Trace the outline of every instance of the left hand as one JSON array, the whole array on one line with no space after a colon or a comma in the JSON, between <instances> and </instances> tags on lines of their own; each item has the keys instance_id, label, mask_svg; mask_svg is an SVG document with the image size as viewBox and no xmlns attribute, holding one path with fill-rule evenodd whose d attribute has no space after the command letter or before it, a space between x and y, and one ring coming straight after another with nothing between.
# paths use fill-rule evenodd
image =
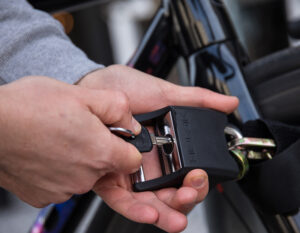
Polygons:
<instances>
[{"instance_id":1,"label":"left hand","mask_svg":"<svg viewBox=\"0 0 300 233\"><path fill-rule=\"evenodd\" d=\"M158 227L168 232L178 232L183 230L187 224L187 219L185 215L198 203L204 199L208 192L208 178L206 172L200 169L196 169L187 174L184 180L182 187L178 189L172 188L168 188L153 192L146 192L136 193L132 191L130 179L129 175L111 173L100 179L94 187L94 191L112 208L129 219L142 223L154 224ZM238 99L235 97L231 97L219 94L203 88L195 87L182 87L122 65L115 65L107 68L95 71L84 77L78 84L85 87L95 89L105 89L123 91L129 98L130 109L133 114L137 114L149 112L171 105L175 105L211 108L228 113L232 112L238 105ZM147 155L143 156L143 162L151 163L151 153ZM158 171L153 171L153 176Z\"/></svg>"},{"instance_id":2,"label":"left hand","mask_svg":"<svg viewBox=\"0 0 300 233\"><path fill-rule=\"evenodd\" d=\"M79 81L78 85L94 89L106 89L124 92L128 96L130 104L130 108L133 114L147 113L171 105L201 107L215 109L227 113L233 112L238 107L238 99L235 97L228 96L217 93L204 88L196 87L183 87L152 76L129 67L120 65L113 65L113 66L95 71L89 74Z\"/></svg>"}]
</instances>

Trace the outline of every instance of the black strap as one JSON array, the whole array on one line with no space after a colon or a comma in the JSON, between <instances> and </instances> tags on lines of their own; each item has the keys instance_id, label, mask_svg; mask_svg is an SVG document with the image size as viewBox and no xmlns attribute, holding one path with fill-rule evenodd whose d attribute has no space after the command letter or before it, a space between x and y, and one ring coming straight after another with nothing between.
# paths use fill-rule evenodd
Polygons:
<instances>
[{"instance_id":1,"label":"black strap","mask_svg":"<svg viewBox=\"0 0 300 233\"><path fill-rule=\"evenodd\" d=\"M272 160L251 164L249 172L241 182L242 187L254 202L260 207L273 214L284 214L293 212L300 207L300 127L296 127L273 121L260 119L260 120L247 122L244 126L243 133L245 137L264 137L268 138L272 137L275 141L277 145L276 153Z\"/></svg>"}]
</instances>

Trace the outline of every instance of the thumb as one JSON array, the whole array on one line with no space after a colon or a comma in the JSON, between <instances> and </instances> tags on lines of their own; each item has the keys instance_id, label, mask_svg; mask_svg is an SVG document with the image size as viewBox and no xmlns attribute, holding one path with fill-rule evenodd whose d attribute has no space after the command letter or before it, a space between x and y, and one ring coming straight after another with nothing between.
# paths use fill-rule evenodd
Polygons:
<instances>
[{"instance_id":1,"label":"thumb","mask_svg":"<svg viewBox=\"0 0 300 233\"><path fill-rule=\"evenodd\" d=\"M124 128L130 130L135 134L139 134L141 130L141 126L132 115L130 107L129 99L125 93L119 91L103 90L85 89L84 97L83 99L85 103L89 108L89 110L101 120L105 125L119 127Z\"/></svg>"},{"instance_id":2,"label":"thumb","mask_svg":"<svg viewBox=\"0 0 300 233\"><path fill-rule=\"evenodd\" d=\"M198 169L194 169L187 174L184 179L183 184L184 187L191 187L197 190L198 193L196 201L197 203L202 201L205 197L207 194L209 189L208 178L207 174L204 170Z\"/></svg>"}]
</instances>

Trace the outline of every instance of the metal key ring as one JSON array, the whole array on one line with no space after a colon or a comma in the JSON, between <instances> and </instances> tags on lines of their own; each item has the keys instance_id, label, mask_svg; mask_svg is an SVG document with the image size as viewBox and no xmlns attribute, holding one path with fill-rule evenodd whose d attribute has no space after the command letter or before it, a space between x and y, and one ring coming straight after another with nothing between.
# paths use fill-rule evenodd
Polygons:
<instances>
[{"instance_id":1,"label":"metal key ring","mask_svg":"<svg viewBox=\"0 0 300 233\"><path fill-rule=\"evenodd\" d=\"M135 138L135 134L130 130L124 128L118 127L109 127L109 129L111 132L120 136Z\"/></svg>"}]
</instances>

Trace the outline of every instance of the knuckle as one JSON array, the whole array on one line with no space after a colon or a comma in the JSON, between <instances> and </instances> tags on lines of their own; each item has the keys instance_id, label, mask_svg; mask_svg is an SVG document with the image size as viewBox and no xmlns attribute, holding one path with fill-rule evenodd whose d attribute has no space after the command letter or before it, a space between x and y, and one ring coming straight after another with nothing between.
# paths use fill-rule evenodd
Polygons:
<instances>
[{"instance_id":1,"label":"knuckle","mask_svg":"<svg viewBox=\"0 0 300 233\"><path fill-rule=\"evenodd\" d=\"M60 194L59 194L50 202L55 203L57 204L62 203L68 200L72 197L72 194L62 193Z\"/></svg>"},{"instance_id":2,"label":"knuckle","mask_svg":"<svg viewBox=\"0 0 300 233\"><path fill-rule=\"evenodd\" d=\"M39 193L38 195L34 195L28 196L24 198L25 197L20 196L20 199L25 202L36 208L41 208L45 207L51 203L50 197L46 195L42 195Z\"/></svg>"},{"instance_id":3,"label":"knuckle","mask_svg":"<svg viewBox=\"0 0 300 233\"><path fill-rule=\"evenodd\" d=\"M43 208L53 203L56 204L62 203L68 200L72 197L72 195L71 193L63 192L51 192L50 190L49 194L41 195L39 195L34 198L30 198L30 200L26 199L24 200L23 198L23 201L27 202L27 203L36 208Z\"/></svg>"},{"instance_id":4,"label":"knuckle","mask_svg":"<svg viewBox=\"0 0 300 233\"><path fill-rule=\"evenodd\" d=\"M43 197L39 197L34 200L32 200L29 204L36 208L43 208L47 206L52 203L60 203L58 198L60 195L56 194L58 195L54 195Z\"/></svg>"},{"instance_id":5,"label":"knuckle","mask_svg":"<svg viewBox=\"0 0 300 233\"><path fill-rule=\"evenodd\" d=\"M115 96L117 101L117 106L120 111L124 112L128 112L129 110L129 99L125 93L121 92L117 92Z\"/></svg>"},{"instance_id":6,"label":"knuckle","mask_svg":"<svg viewBox=\"0 0 300 233\"><path fill-rule=\"evenodd\" d=\"M79 184L75 193L78 194L84 194L90 191L91 190L92 190L94 183L95 182L86 181L84 182L80 185Z\"/></svg>"},{"instance_id":7,"label":"knuckle","mask_svg":"<svg viewBox=\"0 0 300 233\"><path fill-rule=\"evenodd\" d=\"M114 108L113 113L113 117L110 119L114 121L116 121L114 122L121 121L124 117L124 116L130 112L130 107L129 100L126 94L125 94L121 92L117 92L114 94L115 102L113 108Z\"/></svg>"},{"instance_id":8,"label":"knuckle","mask_svg":"<svg viewBox=\"0 0 300 233\"><path fill-rule=\"evenodd\" d=\"M50 204L52 202L46 201L40 201L42 202L32 201L34 202L29 202L30 205L36 208L43 208Z\"/></svg>"}]
</instances>

